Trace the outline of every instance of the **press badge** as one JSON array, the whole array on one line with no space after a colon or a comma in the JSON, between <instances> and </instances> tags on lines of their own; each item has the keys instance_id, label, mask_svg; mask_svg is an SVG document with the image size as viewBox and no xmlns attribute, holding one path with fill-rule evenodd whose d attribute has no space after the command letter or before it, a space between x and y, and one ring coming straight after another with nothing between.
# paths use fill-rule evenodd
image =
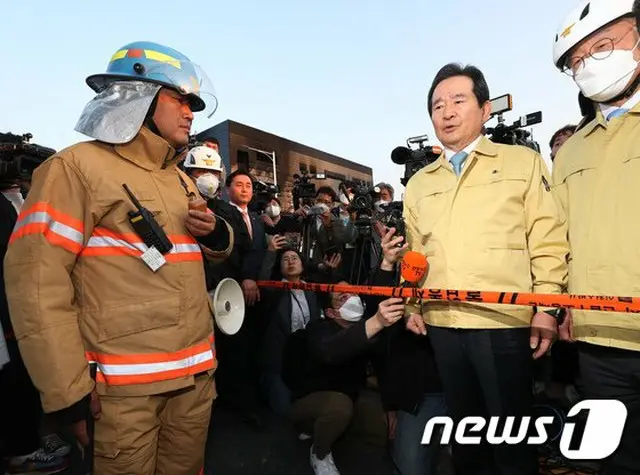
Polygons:
<instances>
[{"instance_id":1,"label":"press badge","mask_svg":"<svg viewBox=\"0 0 640 475\"><path fill-rule=\"evenodd\" d=\"M161 268L166 262L164 256L157 250L155 246L152 246L146 251L141 255L142 259L149 268L154 272Z\"/></svg>"}]
</instances>

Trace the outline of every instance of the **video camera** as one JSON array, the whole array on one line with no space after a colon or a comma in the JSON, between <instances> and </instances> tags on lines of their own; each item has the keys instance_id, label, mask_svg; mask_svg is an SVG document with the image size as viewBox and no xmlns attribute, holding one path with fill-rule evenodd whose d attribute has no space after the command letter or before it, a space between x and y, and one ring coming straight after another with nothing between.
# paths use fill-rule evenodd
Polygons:
<instances>
[{"instance_id":1,"label":"video camera","mask_svg":"<svg viewBox=\"0 0 640 475\"><path fill-rule=\"evenodd\" d=\"M48 158L57 152L53 149L30 143L33 136L29 133L21 135L17 135L10 133L0 133L0 185L7 186L15 184L19 181L30 179L36 167L42 163Z\"/></svg>"},{"instance_id":2,"label":"video camera","mask_svg":"<svg viewBox=\"0 0 640 475\"><path fill-rule=\"evenodd\" d=\"M253 187L253 194L252 199L248 206L249 210L258 213L263 213L272 199L276 197L280 190L279 186L274 184L264 182L259 180L255 180L252 185Z\"/></svg>"},{"instance_id":3,"label":"video camera","mask_svg":"<svg viewBox=\"0 0 640 475\"><path fill-rule=\"evenodd\" d=\"M317 193L315 184L310 182L310 180L322 180L326 179L326 175L322 173L311 174L305 170L298 174L293 175L294 180L293 189L292 191L295 209L300 208L300 200L308 203L315 199Z\"/></svg>"},{"instance_id":4,"label":"video camera","mask_svg":"<svg viewBox=\"0 0 640 475\"><path fill-rule=\"evenodd\" d=\"M494 128L486 128L485 132L493 142L502 144L513 145L520 145L528 147L540 153L540 148L539 144L531 139L532 135L530 131L523 130L524 127L542 123L542 112L540 111L529 114L520 118L511 125L505 125L505 121L503 117L504 113L512 110L512 97L509 93L491 100L491 108L492 106L491 118L497 115L498 123Z\"/></svg>"},{"instance_id":5,"label":"video camera","mask_svg":"<svg viewBox=\"0 0 640 475\"><path fill-rule=\"evenodd\" d=\"M391 160L396 164L401 165L405 165L405 172L404 176L401 180L401 184L405 186L413 175L418 171L436 160L442 152L442 147L426 145L428 141L427 134L422 136L412 137L407 140L407 147L396 147L391 154ZM417 148L411 148L412 145L417 145Z\"/></svg>"}]
</instances>

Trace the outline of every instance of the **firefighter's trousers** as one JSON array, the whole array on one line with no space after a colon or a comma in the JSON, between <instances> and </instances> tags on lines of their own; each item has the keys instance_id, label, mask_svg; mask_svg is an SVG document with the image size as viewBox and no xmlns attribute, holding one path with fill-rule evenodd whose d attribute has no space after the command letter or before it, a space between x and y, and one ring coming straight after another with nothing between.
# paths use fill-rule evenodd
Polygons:
<instances>
[{"instance_id":1,"label":"firefighter's trousers","mask_svg":"<svg viewBox=\"0 0 640 475\"><path fill-rule=\"evenodd\" d=\"M94 475L198 475L204 464L204 456L212 405L215 393L213 377L205 373L195 377L195 386L167 394L136 397L101 396L102 414L95 424L94 449Z\"/></svg>"}]
</instances>

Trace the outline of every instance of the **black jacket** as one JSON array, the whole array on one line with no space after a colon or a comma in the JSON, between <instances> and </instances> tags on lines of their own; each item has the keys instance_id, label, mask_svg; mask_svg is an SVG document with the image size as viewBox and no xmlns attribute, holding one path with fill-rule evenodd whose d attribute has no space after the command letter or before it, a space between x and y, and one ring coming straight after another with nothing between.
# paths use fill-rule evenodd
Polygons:
<instances>
[{"instance_id":1,"label":"black jacket","mask_svg":"<svg viewBox=\"0 0 640 475\"><path fill-rule=\"evenodd\" d=\"M433 350L428 338L416 335L406 329L405 320L400 320L395 324L381 332L377 338L373 360L383 404L387 410L401 410L415 414L426 393L435 393L442 392L442 387L436 366ZM372 285L381 286L398 286L398 279L395 272L386 272L379 269L373 278ZM377 297L366 299L368 313L376 311L378 303L384 299Z\"/></svg>"},{"instance_id":2,"label":"black jacket","mask_svg":"<svg viewBox=\"0 0 640 475\"><path fill-rule=\"evenodd\" d=\"M8 248L9 240L16 223L18 215L13 205L4 195L0 193L0 256L3 260ZM0 264L0 275L2 286L0 290L0 320L7 342L10 340L14 341L13 330L9 314L8 302L4 285L4 268Z\"/></svg>"},{"instance_id":3,"label":"black jacket","mask_svg":"<svg viewBox=\"0 0 640 475\"><path fill-rule=\"evenodd\" d=\"M232 278L240 283L246 279L257 280L267 246L264 224L254 213L250 213L253 235L252 239L240 211L228 202L220 199L209 200L208 207L216 214L220 216L228 222L234 231L234 245L230 256L223 262L213 267L210 279L215 283L227 277Z\"/></svg>"},{"instance_id":4,"label":"black jacket","mask_svg":"<svg viewBox=\"0 0 640 475\"><path fill-rule=\"evenodd\" d=\"M345 328L329 318L310 322L305 329L297 331L288 339L284 355L282 378L291 391L293 399L298 399L315 392L324 391L333 391L345 394L355 401L366 382L366 372L370 343L366 336L364 319Z\"/></svg>"}]
</instances>

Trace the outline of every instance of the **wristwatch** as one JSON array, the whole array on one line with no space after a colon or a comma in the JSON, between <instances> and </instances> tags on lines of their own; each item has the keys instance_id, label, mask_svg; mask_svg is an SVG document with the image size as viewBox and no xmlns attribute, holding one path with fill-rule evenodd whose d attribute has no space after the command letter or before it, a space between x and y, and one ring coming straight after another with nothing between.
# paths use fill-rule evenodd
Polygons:
<instances>
[{"instance_id":1,"label":"wristwatch","mask_svg":"<svg viewBox=\"0 0 640 475\"><path fill-rule=\"evenodd\" d=\"M558 324L558 325L562 325L566 316L566 309L562 308L555 308L551 310L545 310L544 313L546 313L550 315L555 318Z\"/></svg>"}]
</instances>

